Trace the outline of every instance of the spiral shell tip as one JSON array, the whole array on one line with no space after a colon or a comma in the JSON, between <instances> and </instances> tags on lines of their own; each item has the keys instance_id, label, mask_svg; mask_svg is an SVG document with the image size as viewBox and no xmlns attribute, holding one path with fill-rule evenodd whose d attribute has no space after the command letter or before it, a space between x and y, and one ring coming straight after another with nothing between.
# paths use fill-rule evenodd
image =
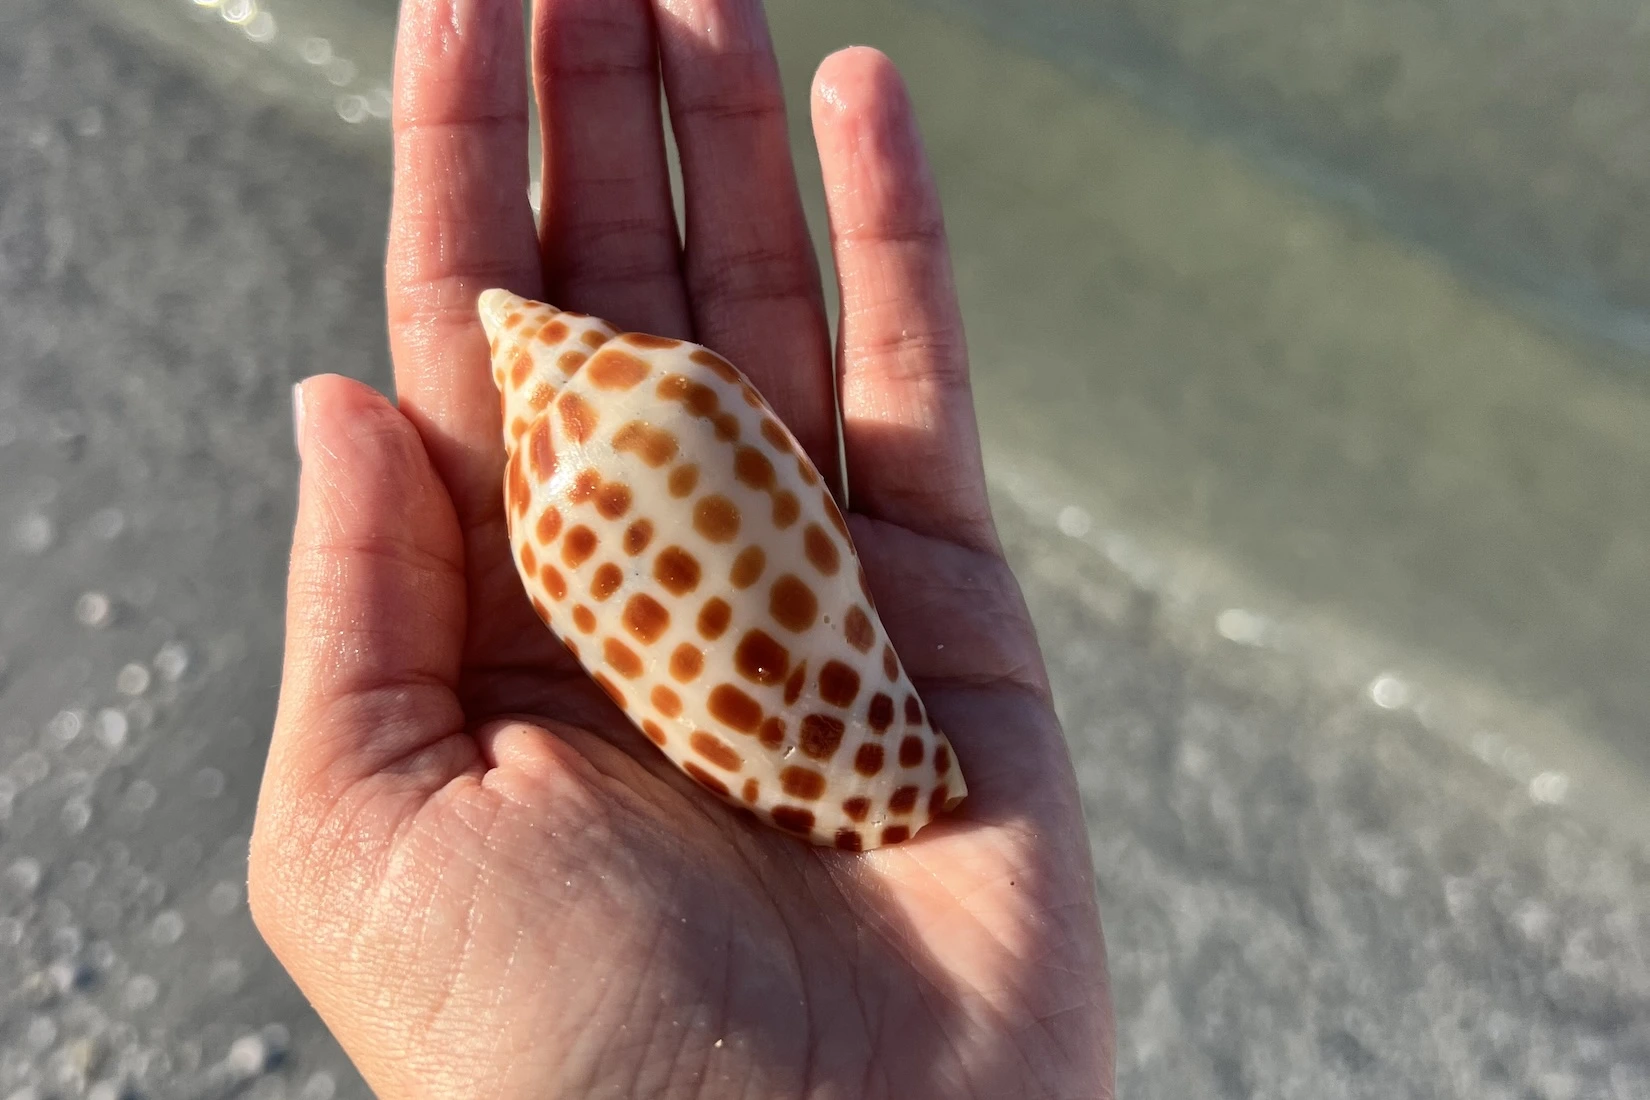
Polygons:
<instances>
[{"instance_id":1,"label":"spiral shell tip","mask_svg":"<svg viewBox=\"0 0 1650 1100\"><path fill-rule=\"evenodd\" d=\"M521 309L529 304L527 300L505 289L496 288L483 291L478 300L478 309L483 326L490 341L506 328L506 319L511 313Z\"/></svg>"}]
</instances>

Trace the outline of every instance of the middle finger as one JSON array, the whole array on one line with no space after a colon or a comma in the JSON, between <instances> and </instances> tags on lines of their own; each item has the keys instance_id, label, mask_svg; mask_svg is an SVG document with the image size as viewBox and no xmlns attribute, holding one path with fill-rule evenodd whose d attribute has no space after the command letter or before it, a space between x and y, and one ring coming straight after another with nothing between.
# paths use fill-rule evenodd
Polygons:
<instances>
[{"instance_id":1,"label":"middle finger","mask_svg":"<svg viewBox=\"0 0 1650 1100\"><path fill-rule=\"evenodd\" d=\"M819 274L794 175L779 73L760 0L654 0L665 89L680 153L686 201L686 277L698 341L728 357L749 376L833 484L837 481L835 400L828 332Z\"/></svg>"},{"instance_id":2,"label":"middle finger","mask_svg":"<svg viewBox=\"0 0 1650 1100\"><path fill-rule=\"evenodd\" d=\"M661 115L653 19L648 0L536 0L534 15L534 70L543 131L543 199L540 234L548 299L560 308L595 314L623 329L682 338L693 336L680 270L681 247L671 197Z\"/></svg>"}]
</instances>

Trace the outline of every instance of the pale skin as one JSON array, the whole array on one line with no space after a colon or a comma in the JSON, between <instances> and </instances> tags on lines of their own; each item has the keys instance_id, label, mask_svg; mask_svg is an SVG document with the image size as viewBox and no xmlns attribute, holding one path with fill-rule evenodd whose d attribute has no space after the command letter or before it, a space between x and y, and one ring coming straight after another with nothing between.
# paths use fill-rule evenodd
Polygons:
<instances>
[{"instance_id":1,"label":"pale skin","mask_svg":"<svg viewBox=\"0 0 1650 1100\"><path fill-rule=\"evenodd\" d=\"M797 195L774 57L757 0L540 0L534 15L533 82L547 130L541 235L527 201L524 51L519 0L404 0L396 69L395 192L388 270L389 322L399 404L335 375L309 379L298 393L302 482L292 557L283 688L251 848L250 901L258 926L380 1097L1110 1097L1113 1025L1085 829L1037 643L990 517L939 204L902 83L885 56L859 47L828 57L815 78L811 113L825 180L844 322L833 354L819 278ZM718 350L749 374L825 472L838 469L833 390L840 400L849 520L884 621L933 718L949 735L971 791L961 809L903 845L864 854L819 849L738 818L675 771L599 692L532 613L512 564L502 508L499 406L474 301L491 285ZM659 106L661 80L681 151L686 194L685 234L673 222Z\"/></svg>"}]
</instances>

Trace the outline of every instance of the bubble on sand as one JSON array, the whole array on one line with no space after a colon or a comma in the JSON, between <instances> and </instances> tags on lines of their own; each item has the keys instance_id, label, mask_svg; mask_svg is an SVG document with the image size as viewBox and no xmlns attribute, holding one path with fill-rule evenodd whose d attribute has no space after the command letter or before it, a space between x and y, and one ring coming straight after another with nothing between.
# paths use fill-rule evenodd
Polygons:
<instances>
[{"instance_id":1,"label":"bubble on sand","mask_svg":"<svg viewBox=\"0 0 1650 1100\"><path fill-rule=\"evenodd\" d=\"M42 866L38 860L25 856L13 862L4 874L4 884L9 892L26 896L32 895L38 887L43 876Z\"/></svg>"},{"instance_id":2,"label":"bubble on sand","mask_svg":"<svg viewBox=\"0 0 1650 1100\"><path fill-rule=\"evenodd\" d=\"M1075 505L1068 505L1059 512L1056 519L1056 526L1061 533L1072 538L1081 538L1089 533L1093 525L1092 516L1084 509Z\"/></svg>"},{"instance_id":3,"label":"bubble on sand","mask_svg":"<svg viewBox=\"0 0 1650 1100\"><path fill-rule=\"evenodd\" d=\"M123 1000L126 1006L131 1009L145 1008L153 1004L159 996L159 983L152 977L140 974L130 979L126 984L123 994Z\"/></svg>"},{"instance_id":4,"label":"bubble on sand","mask_svg":"<svg viewBox=\"0 0 1650 1100\"><path fill-rule=\"evenodd\" d=\"M28 554L41 554L52 546L56 536L55 526L49 518L37 512L25 514L13 527L13 540L18 549Z\"/></svg>"},{"instance_id":5,"label":"bubble on sand","mask_svg":"<svg viewBox=\"0 0 1650 1100\"><path fill-rule=\"evenodd\" d=\"M240 903L243 888L237 883L225 880L214 885L208 895L207 901L208 907L213 914L220 916L226 916L234 912Z\"/></svg>"},{"instance_id":6,"label":"bubble on sand","mask_svg":"<svg viewBox=\"0 0 1650 1100\"><path fill-rule=\"evenodd\" d=\"M135 696L143 694L149 687L151 679L148 669L136 662L125 665L116 676L116 689L123 694Z\"/></svg>"},{"instance_id":7,"label":"bubble on sand","mask_svg":"<svg viewBox=\"0 0 1650 1100\"><path fill-rule=\"evenodd\" d=\"M151 937L157 944L170 945L177 943L184 933L185 923L181 915L175 910L167 910L156 916L151 927Z\"/></svg>"},{"instance_id":8,"label":"bubble on sand","mask_svg":"<svg viewBox=\"0 0 1650 1100\"><path fill-rule=\"evenodd\" d=\"M74 614L76 619L81 625L92 628L100 628L108 625L112 618L112 605L108 595L99 591L89 591L82 594L76 601Z\"/></svg>"},{"instance_id":9,"label":"bubble on sand","mask_svg":"<svg viewBox=\"0 0 1650 1100\"><path fill-rule=\"evenodd\" d=\"M154 659L155 669L166 682L177 682L186 671L189 665L189 655L187 650L181 643L173 642L161 647Z\"/></svg>"},{"instance_id":10,"label":"bubble on sand","mask_svg":"<svg viewBox=\"0 0 1650 1100\"><path fill-rule=\"evenodd\" d=\"M96 734L99 741L109 749L118 749L124 745L129 731L129 720L123 712L112 708L104 708L97 713Z\"/></svg>"},{"instance_id":11,"label":"bubble on sand","mask_svg":"<svg viewBox=\"0 0 1650 1100\"><path fill-rule=\"evenodd\" d=\"M265 1067L269 1057L268 1047L263 1037L257 1034L248 1034L238 1038L231 1044L225 1063L230 1070L238 1075L250 1077L262 1071Z\"/></svg>"}]
</instances>

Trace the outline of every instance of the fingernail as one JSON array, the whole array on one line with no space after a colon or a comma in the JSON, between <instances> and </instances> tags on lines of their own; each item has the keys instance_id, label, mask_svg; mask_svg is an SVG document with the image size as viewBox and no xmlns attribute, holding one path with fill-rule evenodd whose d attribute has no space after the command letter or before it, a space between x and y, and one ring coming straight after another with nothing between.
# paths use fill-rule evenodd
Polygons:
<instances>
[{"instance_id":1,"label":"fingernail","mask_svg":"<svg viewBox=\"0 0 1650 1100\"><path fill-rule=\"evenodd\" d=\"M304 424L305 416L303 383L296 383L292 389L294 446L302 462L304 445Z\"/></svg>"}]
</instances>

